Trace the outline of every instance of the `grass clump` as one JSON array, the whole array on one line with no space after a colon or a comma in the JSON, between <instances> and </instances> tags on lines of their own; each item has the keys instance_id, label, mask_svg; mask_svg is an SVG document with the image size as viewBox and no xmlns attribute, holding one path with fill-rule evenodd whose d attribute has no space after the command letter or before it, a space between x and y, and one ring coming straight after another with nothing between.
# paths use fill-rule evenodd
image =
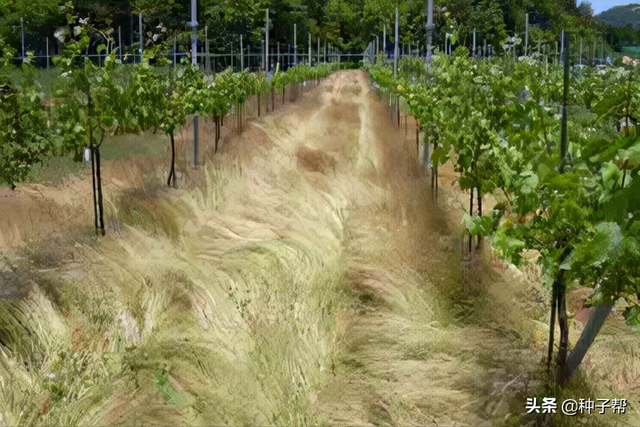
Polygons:
<instances>
[{"instance_id":1,"label":"grass clump","mask_svg":"<svg viewBox=\"0 0 640 427\"><path fill-rule=\"evenodd\" d=\"M338 359L338 364L350 370L357 370L365 367L364 363L358 359L352 356L346 354L342 354Z\"/></svg>"},{"instance_id":2,"label":"grass clump","mask_svg":"<svg viewBox=\"0 0 640 427\"><path fill-rule=\"evenodd\" d=\"M314 250L290 241L274 240L257 245L245 247L230 254L221 267L222 273L218 279L222 287L230 290L229 297L244 320L250 332L254 346L250 354L249 367L252 376L260 385L260 389L269 391L260 407L260 412L267 416L269 422L279 425L304 425L313 424L317 421L308 400L308 393L319 388L322 383L326 370L331 366L339 347L335 335L336 313L354 303L340 253L330 257L322 257Z\"/></svg>"},{"instance_id":3,"label":"grass clump","mask_svg":"<svg viewBox=\"0 0 640 427\"><path fill-rule=\"evenodd\" d=\"M47 362L55 347L55 343L64 333L65 329L57 313L48 299L41 292L33 291L26 298L19 300L0 300L0 345L11 354L22 360L25 367L31 371L38 370Z\"/></svg>"},{"instance_id":4,"label":"grass clump","mask_svg":"<svg viewBox=\"0 0 640 427\"><path fill-rule=\"evenodd\" d=\"M432 353L427 343L423 342L413 342L411 343L407 343L402 346L402 354L401 358L405 360L427 360L432 357Z\"/></svg>"},{"instance_id":5,"label":"grass clump","mask_svg":"<svg viewBox=\"0 0 640 427\"><path fill-rule=\"evenodd\" d=\"M183 206L178 206L175 201L170 202L150 193L150 192L144 189L137 188L126 190L117 198L113 215L119 220L131 226L137 227L146 231L154 235L163 235L175 242L180 238L181 232L181 225L179 219L184 212Z\"/></svg>"},{"instance_id":6,"label":"grass clump","mask_svg":"<svg viewBox=\"0 0 640 427\"><path fill-rule=\"evenodd\" d=\"M225 192L231 180L242 176L242 170L239 165L228 167L215 167L211 163L206 165L204 169L205 175L205 184L200 188L193 189L193 197L202 210L220 210L224 207L226 199Z\"/></svg>"},{"instance_id":7,"label":"grass clump","mask_svg":"<svg viewBox=\"0 0 640 427\"><path fill-rule=\"evenodd\" d=\"M168 372L164 371L156 373L157 385L158 390L162 395L163 399L165 403L172 403L178 406L183 406L186 400L183 393L177 392L172 386L169 380L169 376Z\"/></svg>"}]
</instances>

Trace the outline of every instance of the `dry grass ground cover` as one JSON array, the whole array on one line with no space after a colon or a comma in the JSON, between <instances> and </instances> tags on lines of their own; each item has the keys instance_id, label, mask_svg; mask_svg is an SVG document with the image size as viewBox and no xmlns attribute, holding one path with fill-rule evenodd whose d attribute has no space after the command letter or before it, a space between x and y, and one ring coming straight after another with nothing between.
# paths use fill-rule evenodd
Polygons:
<instances>
[{"instance_id":1,"label":"dry grass ground cover","mask_svg":"<svg viewBox=\"0 0 640 427\"><path fill-rule=\"evenodd\" d=\"M458 197L453 174L438 205L431 200L426 173L417 165L414 135L393 130L386 107L375 98L362 71L336 73L291 105L246 125L242 135L227 132L220 152L214 157L207 142L204 167L189 169L190 129L185 129L179 141L179 191L162 188L165 160L142 148L140 158L117 157L104 163L107 237L92 238L90 181L84 171L64 178L59 186L30 184L0 197L0 425L431 425L435 426L534 425L539 420L523 417L525 399L542 390L539 370L546 343L546 292L537 282L534 274L491 266L491 259L465 259L460 252L459 209L449 201ZM638 339L614 319L595 344L584 374L568 393L586 393L584 397L637 397ZM627 416L582 419L582 425L638 425L637 405L631 401ZM204 127L205 140L212 142L212 127Z\"/></svg>"}]
</instances>

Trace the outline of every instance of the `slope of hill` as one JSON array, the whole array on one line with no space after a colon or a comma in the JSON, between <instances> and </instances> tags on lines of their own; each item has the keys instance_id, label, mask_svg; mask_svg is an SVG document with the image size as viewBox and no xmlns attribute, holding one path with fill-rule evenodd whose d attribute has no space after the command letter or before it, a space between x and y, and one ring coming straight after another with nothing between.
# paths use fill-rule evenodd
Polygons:
<instances>
[{"instance_id":1,"label":"slope of hill","mask_svg":"<svg viewBox=\"0 0 640 427\"><path fill-rule=\"evenodd\" d=\"M624 27L631 24L636 29L640 29L640 4L628 4L630 5L616 6L597 15L598 18L608 25L618 27Z\"/></svg>"}]
</instances>

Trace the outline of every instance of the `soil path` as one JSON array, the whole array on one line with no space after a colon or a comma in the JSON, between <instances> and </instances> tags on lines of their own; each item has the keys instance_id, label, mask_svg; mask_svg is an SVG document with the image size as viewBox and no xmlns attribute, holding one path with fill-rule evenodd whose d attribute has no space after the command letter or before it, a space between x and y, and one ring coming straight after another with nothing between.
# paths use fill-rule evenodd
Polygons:
<instances>
[{"instance_id":1,"label":"soil path","mask_svg":"<svg viewBox=\"0 0 640 427\"><path fill-rule=\"evenodd\" d=\"M530 332L521 314L523 308L513 304L515 293L524 291L523 286L506 289L502 274L461 259L457 223L460 213L455 208L443 209L431 199L427 174L418 164L415 149L415 129L393 129L387 108L375 95L363 71L334 74L308 98L265 120L264 129L275 143L294 151L300 168L308 169L305 177L317 189L348 200L344 246L348 261L348 276L363 306L338 315L337 328L341 332L344 350L332 364L330 378L323 390L311 396L311 400L330 425L396 425L473 426L490 425L496 417L504 418L509 412L507 396L527 385L528 378L521 366L524 362L534 366ZM450 186L441 192L441 201L457 197ZM484 310L482 302L490 298L495 311Z\"/></svg>"}]
</instances>

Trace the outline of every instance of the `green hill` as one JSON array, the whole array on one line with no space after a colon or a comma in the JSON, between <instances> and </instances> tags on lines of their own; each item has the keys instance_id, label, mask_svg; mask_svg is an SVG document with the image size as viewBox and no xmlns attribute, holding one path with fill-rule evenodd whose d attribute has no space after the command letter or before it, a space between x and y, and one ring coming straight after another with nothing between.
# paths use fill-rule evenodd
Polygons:
<instances>
[{"instance_id":1,"label":"green hill","mask_svg":"<svg viewBox=\"0 0 640 427\"><path fill-rule=\"evenodd\" d=\"M623 27L630 25L635 29L640 29L640 4L628 4L630 5L616 6L597 15L598 18L608 25L618 27Z\"/></svg>"}]
</instances>

